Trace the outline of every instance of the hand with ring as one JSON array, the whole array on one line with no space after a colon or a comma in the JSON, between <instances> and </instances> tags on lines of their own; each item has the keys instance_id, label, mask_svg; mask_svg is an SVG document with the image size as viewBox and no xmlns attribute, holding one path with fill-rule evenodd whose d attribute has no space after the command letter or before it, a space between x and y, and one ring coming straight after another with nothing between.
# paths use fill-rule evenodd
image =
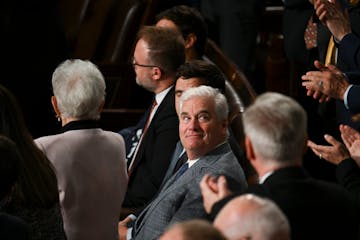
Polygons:
<instances>
[{"instance_id":1,"label":"hand with ring","mask_svg":"<svg viewBox=\"0 0 360 240\"><path fill-rule=\"evenodd\" d=\"M321 81L318 81L319 90L322 90L323 88L323 80L319 80Z\"/></svg>"},{"instance_id":2,"label":"hand with ring","mask_svg":"<svg viewBox=\"0 0 360 240\"><path fill-rule=\"evenodd\" d=\"M342 161L350 157L350 155L345 145L338 141L333 137L327 134L324 136L325 140L331 145L319 145L309 140L307 144L311 149L320 159L324 159L327 161L336 165L340 163Z\"/></svg>"},{"instance_id":3,"label":"hand with ring","mask_svg":"<svg viewBox=\"0 0 360 240\"><path fill-rule=\"evenodd\" d=\"M349 84L344 75L340 70L333 65L325 66L320 61L315 61L314 64L318 71L309 71L301 77L303 81L302 84L307 90L307 95L319 100L321 102L327 101L331 98L340 99L338 100L343 100L344 94L349 85Z\"/></svg>"}]
</instances>

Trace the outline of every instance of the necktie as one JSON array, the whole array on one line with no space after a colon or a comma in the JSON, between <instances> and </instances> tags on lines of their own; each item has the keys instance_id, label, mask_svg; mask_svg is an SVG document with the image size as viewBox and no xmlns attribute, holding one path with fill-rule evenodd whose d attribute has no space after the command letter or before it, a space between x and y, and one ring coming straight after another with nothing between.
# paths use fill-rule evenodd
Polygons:
<instances>
[{"instance_id":1,"label":"necktie","mask_svg":"<svg viewBox=\"0 0 360 240\"><path fill-rule=\"evenodd\" d=\"M336 49L335 44L332 36L331 36L328 44L328 48L327 50L325 62L325 66L329 66L327 65L331 64L335 65L336 63L336 57L337 47Z\"/></svg>"},{"instance_id":2,"label":"necktie","mask_svg":"<svg viewBox=\"0 0 360 240\"><path fill-rule=\"evenodd\" d=\"M143 130L142 136L144 136L149 126L154 113L153 112L154 108L157 106L157 102L155 98L150 109L148 117Z\"/></svg>"},{"instance_id":3,"label":"necktie","mask_svg":"<svg viewBox=\"0 0 360 240\"><path fill-rule=\"evenodd\" d=\"M310 50L311 49L316 47L317 45L317 24L313 22L313 17L310 17L309 21L308 22L307 26L305 30L304 36L305 46L306 44L306 49Z\"/></svg>"},{"instance_id":4,"label":"necktie","mask_svg":"<svg viewBox=\"0 0 360 240\"><path fill-rule=\"evenodd\" d=\"M182 165L187 162L188 158L186 152L184 152L179 158L174 169L173 174L177 172Z\"/></svg>"},{"instance_id":5,"label":"necktie","mask_svg":"<svg viewBox=\"0 0 360 240\"><path fill-rule=\"evenodd\" d=\"M176 174L175 180L176 178L176 180L188 170L189 166L189 165L188 163L184 163L186 164L182 165Z\"/></svg>"},{"instance_id":6,"label":"necktie","mask_svg":"<svg viewBox=\"0 0 360 240\"><path fill-rule=\"evenodd\" d=\"M146 122L144 126L143 132L140 140L136 149L133 157L130 164L129 165L128 172L128 176L130 176L138 160L137 155L137 154L142 143L145 135L147 131L154 113L153 112L153 111L157 104L156 100L155 98L150 109Z\"/></svg>"}]
</instances>

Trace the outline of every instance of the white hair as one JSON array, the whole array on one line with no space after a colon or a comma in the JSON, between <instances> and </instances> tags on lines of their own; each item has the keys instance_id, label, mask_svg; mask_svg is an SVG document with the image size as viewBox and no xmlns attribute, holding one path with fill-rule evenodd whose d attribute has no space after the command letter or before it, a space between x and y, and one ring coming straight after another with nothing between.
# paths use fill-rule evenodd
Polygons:
<instances>
[{"instance_id":1,"label":"white hair","mask_svg":"<svg viewBox=\"0 0 360 240\"><path fill-rule=\"evenodd\" d=\"M180 113L182 109L183 102L195 97L204 97L214 99L215 105L215 110L218 120L220 120L227 119L229 110L226 98L219 90L208 86L202 85L202 86L191 88L187 90L181 95L179 105L180 103Z\"/></svg>"},{"instance_id":2,"label":"white hair","mask_svg":"<svg viewBox=\"0 0 360 240\"><path fill-rule=\"evenodd\" d=\"M292 163L302 158L302 156L307 134L307 115L303 108L293 99L279 93L270 92L258 96L256 100L243 114L244 131L246 135L250 139L254 149L254 152L259 155L262 159L276 161L277 164L283 164Z\"/></svg>"},{"instance_id":3,"label":"white hair","mask_svg":"<svg viewBox=\"0 0 360 240\"><path fill-rule=\"evenodd\" d=\"M100 117L99 108L101 103L105 97L105 87L106 89L104 78L102 74L99 70L96 65L87 60L74 59L65 61L57 67L52 76L52 81L53 93L56 98L59 110L63 117L73 117L81 119L97 119Z\"/></svg>"}]
</instances>

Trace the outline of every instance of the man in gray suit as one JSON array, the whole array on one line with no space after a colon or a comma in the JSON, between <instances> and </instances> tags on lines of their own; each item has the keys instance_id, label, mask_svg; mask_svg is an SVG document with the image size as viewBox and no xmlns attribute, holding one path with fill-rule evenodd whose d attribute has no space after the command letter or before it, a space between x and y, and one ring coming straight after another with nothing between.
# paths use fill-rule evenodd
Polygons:
<instances>
[{"instance_id":1,"label":"man in gray suit","mask_svg":"<svg viewBox=\"0 0 360 240\"><path fill-rule=\"evenodd\" d=\"M188 159L186 163L166 182L157 196L140 214L134 222L132 230L129 231L124 225L128 223L129 218L119 223L119 230L120 238L124 239L125 234L127 230L127 239L158 239L167 226L173 223L195 218L206 218L207 215L202 205L202 199L199 184L200 181L205 174L217 175L224 174L230 178L237 181L239 188L245 189L247 185L243 171L231 149L227 142L228 112L228 106L224 95L217 90L207 86L199 86L201 87L191 88L183 93L180 99L179 128L180 139L186 151Z\"/></svg>"}]
</instances>

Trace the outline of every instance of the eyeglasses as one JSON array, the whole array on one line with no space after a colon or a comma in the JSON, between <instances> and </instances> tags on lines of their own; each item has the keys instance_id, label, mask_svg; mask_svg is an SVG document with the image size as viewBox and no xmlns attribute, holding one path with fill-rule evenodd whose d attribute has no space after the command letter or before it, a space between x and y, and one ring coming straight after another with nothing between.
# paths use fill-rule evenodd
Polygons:
<instances>
[{"instance_id":1,"label":"eyeglasses","mask_svg":"<svg viewBox=\"0 0 360 240\"><path fill-rule=\"evenodd\" d=\"M160 68L158 66L154 65L152 65L140 64L135 61L135 59L132 60L132 64L133 66L146 67L150 67L151 68L156 67Z\"/></svg>"}]
</instances>

